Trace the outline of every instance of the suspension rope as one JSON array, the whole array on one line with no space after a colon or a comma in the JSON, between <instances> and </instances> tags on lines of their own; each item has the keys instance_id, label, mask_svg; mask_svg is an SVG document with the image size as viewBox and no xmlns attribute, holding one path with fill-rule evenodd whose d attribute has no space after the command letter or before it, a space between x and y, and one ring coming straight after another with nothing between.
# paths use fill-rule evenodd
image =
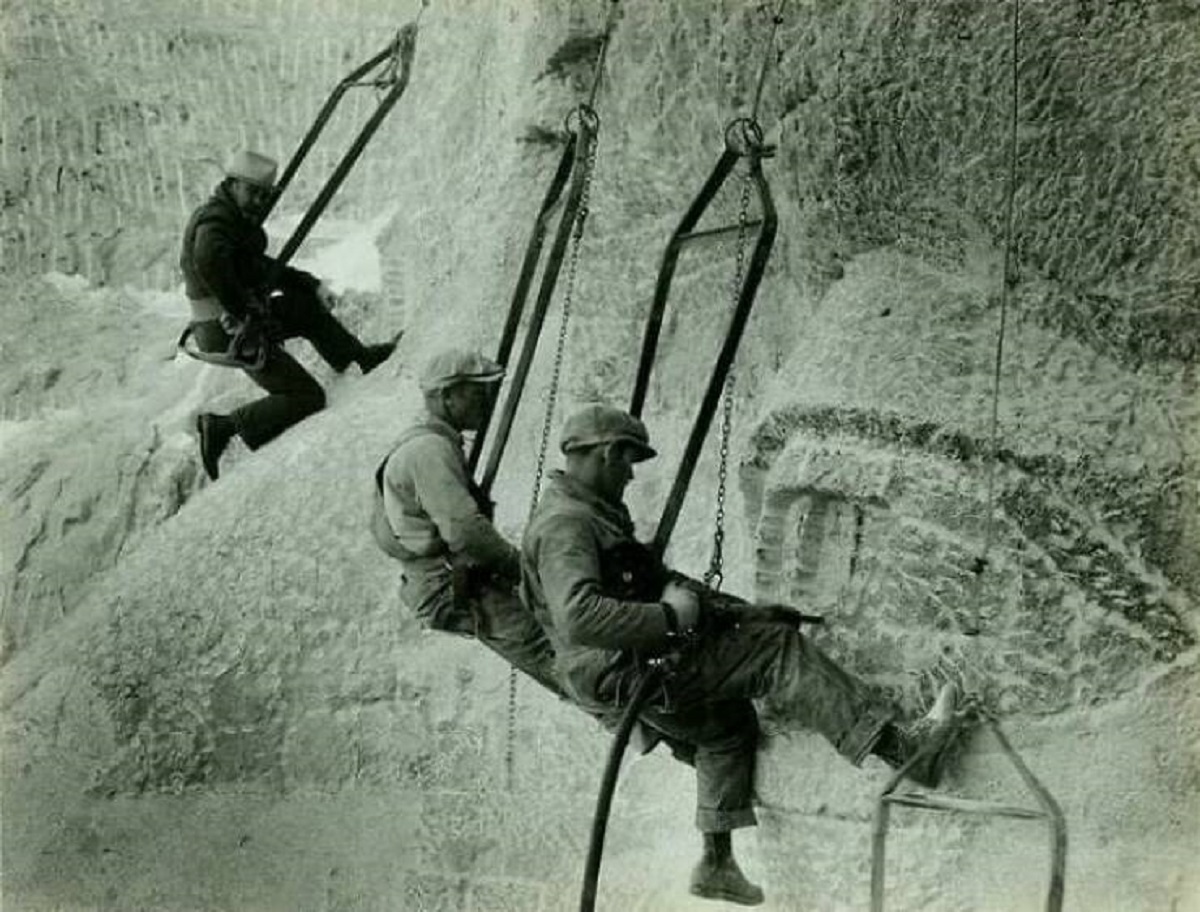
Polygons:
<instances>
[{"instance_id":1,"label":"suspension rope","mask_svg":"<svg viewBox=\"0 0 1200 912\"><path fill-rule=\"evenodd\" d=\"M616 25L619 0L611 0L610 6L595 65L592 84L586 105L590 108L594 107L596 97L601 80L609 42Z\"/></svg>"},{"instance_id":2,"label":"suspension rope","mask_svg":"<svg viewBox=\"0 0 1200 912\"><path fill-rule=\"evenodd\" d=\"M1015 271L1016 243L1014 232L1015 191L1018 179L1019 73L1019 48L1020 0L1012 0L1011 37L1011 96L1008 181L1005 206L1005 246L1002 271L1002 286L1000 298L1000 310L993 365L990 423L989 463L987 471L985 532L983 549L972 570L980 578L987 567L995 536L995 495L997 467L999 459L999 409L1007 316L1011 297L1017 283ZM974 613L965 632L974 636L980 632L980 599L976 597Z\"/></svg>"},{"instance_id":3,"label":"suspension rope","mask_svg":"<svg viewBox=\"0 0 1200 912\"><path fill-rule=\"evenodd\" d=\"M772 24L757 83L750 119L756 121L766 77L778 27L783 21L782 12L788 0L781 0L772 18Z\"/></svg>"}]
</instances>

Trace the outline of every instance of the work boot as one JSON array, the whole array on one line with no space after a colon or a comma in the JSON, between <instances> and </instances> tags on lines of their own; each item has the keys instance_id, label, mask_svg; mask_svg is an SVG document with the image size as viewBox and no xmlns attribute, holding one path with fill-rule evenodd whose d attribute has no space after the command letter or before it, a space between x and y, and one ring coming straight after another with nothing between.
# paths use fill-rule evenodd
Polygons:
<instances>
[{"instance_id":1,"label":"work boot","mask_svg":"<svg viewBox=\"0 0 1200 912\"><path fill-rule=\"evenodd\" d=\"M227 416L210 413L203 413L197 416L196 424L199 440L201 460L206 473L211 480L215 481L219 476L219 460L235 433L233 421Z\"/></svg>"},{"instance_id":2,"label":"work boot","mask_svg":"<svg viewBox=\"0 0 1200 912\"><path fill-rule=\"evenodd\" d=\"M956 712L959 694L955 684L946 684L941 689L932 707L924 716L906 726L892 726L880 737L880 742L873 751L895 768L899 768L917 753L925 754L905 775L915 783L930 788L936 788L942 777L946 759L959 728L960 720Z\"/></svg>"},{"instance_id":3,"label":"work boot","mask_svg":"<svg viewBox=\"0 0 1200 912\"><path fill-rule=\"evenodd\" d=\"M363 375L368 374L387 360L395 350L403 333L401 332L388 342L363 346L362 352L356 360Z\"/></svg>"},{"instance_id":4,"label":"work boot","mask_svg":"<svg viewBox=\"0 0 1200 912\"><path fill-rule=\"evenodd\" d=\"M692 874L689 891L693 895L708 899L713 899L745 905L758 905L764 901L764 894L761 888L748 881L732 856L717 860L706 855L697 865Z\"/></svg>"}]
</instances>

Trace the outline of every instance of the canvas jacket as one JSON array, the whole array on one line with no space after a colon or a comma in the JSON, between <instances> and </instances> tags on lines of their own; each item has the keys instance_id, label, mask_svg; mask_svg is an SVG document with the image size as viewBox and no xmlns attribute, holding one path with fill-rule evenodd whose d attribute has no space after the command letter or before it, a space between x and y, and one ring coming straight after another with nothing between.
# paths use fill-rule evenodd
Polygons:
<instances>
[{"instance_id":1,"label":"canvas jacket","mask_svg":"<svg viewBox=\"0 0 1200 912\"><path fill-rule=\"evenodd\" d=\"M524 537L522 548L522 598L546 631L555 649L560 680L574 698L588 705L610 705L621 698L621 682L634 665L634 651L661 651L668 643L666 620L661 602L622 601L605 593L603 583L605 553L616 546L634 541L633 525L625 505L609 503L561 471L552 472Z\"/></svg>"},{"instance_id":2,"label":"canvas jacket","mask_svg":"<svg viewBox=\"0 0 1200 912\"><path fill-rule=\"evenodd\" d=\"M388 522L401 550L416 559L404 562L417 571L431 562L419 559L439 558L432 564L442 565L447 557L464 556L477 566L491 568L515 580L519 570L519 553L501 536L483 513L473 488L463 451L463 438L457 430L441 419L427 413L401 435L401 440L386 461L382 477L382 497Z\"/></svg>"}]
</instances>

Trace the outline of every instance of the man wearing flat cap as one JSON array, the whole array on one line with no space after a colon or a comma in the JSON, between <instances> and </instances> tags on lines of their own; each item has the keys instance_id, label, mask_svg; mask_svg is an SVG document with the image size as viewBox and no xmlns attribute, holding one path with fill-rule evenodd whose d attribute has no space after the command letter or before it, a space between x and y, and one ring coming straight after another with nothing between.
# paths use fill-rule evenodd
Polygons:
<instances>
[{"instance_id":1,"label":"man wearing flat cap","mask_svg":"<svg viewBox=\"0 0 1200 912\"><path fill-rule=\"evenodd\" d=\"M520 559L518 550L500 535L490 520L491 506L472 480L464 454L462 431L479 430L504 374L503 368L478 352L453 347L432 356L418 378L425 401L425 412L401 434L393 450L376 472L372 532L379 546L403 565L402 597L428 628L473 637L556 694L561 693L555 678L553 653L543 630L519 599Z\"/></svg>"},{"instance_id":2,"label":"man wearing flat cap","mask_svg":"<svg viewBox=\"0 0 1200 912\"><path fill-rule=\"evenodd\" d=\"M714 624L709 618L723 612L727 618L748 604L667 570L636 542L631 517L622 499L635 465L656 455L642 421L615 408L593 404L568 418L560 439L567 467L551 474L522 542L522 596L550 637L564 691L587 710L597 714L627 704L647 668L645 658L673 654L668 675L651 697L640 721L667 736L677 757L694 765L697 778L697 826L703 837L703 853L689 885L694 895L749 905L762 903L763 891L744 877L733 855L731 830L756 824L751 795L759 729L753 700L763 700L773 717L820 733L855 766L873 752L897 767L925 747L931 754L908 774L925 785L936 785L955 718L956 690L945 687L928 715L913 725L900 726L893 708L878 701L861 681L844 671L793 626L764 622Z\"/></svg>"},{"instance_id":3,"label":"man wearing flat cap","mask_svg":"<svg viewBox=\"0 0 1200 912\"><path fill-rule=\"evenodd\" d=\"M210 198L193 213L185 229L180 261L192 314L191 333L202 353L226 354L234 337L249 340L243 370L267 395L226 415L202 413L197 419L202 464L211 479L218 478L220 456L236 434L252 451L325 405L325 393L319 383L279 345L286 338L305 337L327 363L339 373L355 362L365 374L390 357L396 342L364 345L328 311L335 300L331 291L311 273L280 265L266 254L267 236L260 224L273 198L277 164L272 158L250 150L234 152L226 164L225 176ZM265 355L260 365L252 354Z\"/></svg>"}]
</instances>

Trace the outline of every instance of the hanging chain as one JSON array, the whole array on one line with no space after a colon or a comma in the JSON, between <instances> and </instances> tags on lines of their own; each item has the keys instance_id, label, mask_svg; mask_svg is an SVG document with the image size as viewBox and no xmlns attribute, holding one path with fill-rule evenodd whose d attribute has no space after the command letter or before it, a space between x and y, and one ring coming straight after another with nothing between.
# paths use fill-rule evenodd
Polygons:
<instances>
[{"instance_id":1,"label":"hanging chain","mask_svg":"<svg viewBox=\"0 0 1200 912\"><path fill-rule=\"evenodd\" d=\"M512 792L515 779L515 731L518 706L518 678L515 666L510 666L508 678L507 703L507 716L505 750L505 762L506 790Z\"/></svg>"},{"instance_id":2,"label":"hanging chain","mask_svg":"<svg viewBox=\"0 0 1200 912\"><path fill-rule=\"evenodd\" d=\"M589 147L585 154L583 180L571 244L559 327L536 464L535 476L528 517L531 522L537 504L544 475L554 414L556 406L569 329L580 247L590 203L590 192L596 156L596 134L592 130ZM513 786L515 758L515 732L518 703L517 693L518 679L516 670L513 666L509 672L505 764L507 785L510 792Z\"/></svg>"},{"instance_id":3,"label":"hanging chain","mask_svg":"<svg viewBox=\"0 0 1200 912\"><path fill-rule=\"evenodd\" d=\"M723 573L728 469L736 379L736 372L732 365L724 386L718 464L715 525L712 550L709 566L704 576L704 585L719 589L723 581ZM748 214L752 178L747 174L744 178L739 211L735 270L731 288L732 310L736 310L742 292L748 235Z\"/></svg>"},{"instance_id":4,"label":"hanging chain","mask_svg":"<svg viewBox=\"0 0 1200 912\"><path fill-rule=\"evenodd\" d=\"M599 120L591 106L598 90L608 43L615 25L618 0L612 0L594 76L588 103L576 109L582 134L589 143L583 159L583 175L579 201L571 242L559 327L536 464L534 481L527 523L532 520L540 495L564 360L581 244L590 205L590 193L596 159ZM511 792L514 782L516 717L518 708L518 679L515 667L511 667L509 672L505 763L507 788Z\"/></svg>"},{"instance_id":5,"label":"hanging chain","mask_svg":"<svg viewBox=\"0 0 1200 912\"><path fill-rule=\"evenodd\" d=\"M572 244L568 260L566 281L551 377L546 403L529 512L530 520L536 508L544 475L554 414L556 406L569 328L581 241L589 212L590 192L596 156L596 142L594 132L584 158L584 172L579 205L572 237Z\"/></svg>"},{"instance_id":6,"label":"hanging chain","mask_svg":"<svg viewBox=\"0 0 1200 912\"><path fill-rule=\"evenodd\" d=\"M720 589L723 577L728 469L737 370L731 365L724 387L723 393L717 477L716 510L712 549L709 566L704 575L704 585ZM772 18L772 23L758 78L750 117L742 122L743 140L748 154L755 155L761 146L761 129L758 124L757 116L778 26L783 22L782 13L787 0L781 0ZM748 174L744 177L739 212L735 271L731 287L732 311L736 311L741 295L745 272L746 251L748 235L747 226L752 177ZM751 137L757 137L754 143L744 142Z\"/></svg>"}]
</instances>

